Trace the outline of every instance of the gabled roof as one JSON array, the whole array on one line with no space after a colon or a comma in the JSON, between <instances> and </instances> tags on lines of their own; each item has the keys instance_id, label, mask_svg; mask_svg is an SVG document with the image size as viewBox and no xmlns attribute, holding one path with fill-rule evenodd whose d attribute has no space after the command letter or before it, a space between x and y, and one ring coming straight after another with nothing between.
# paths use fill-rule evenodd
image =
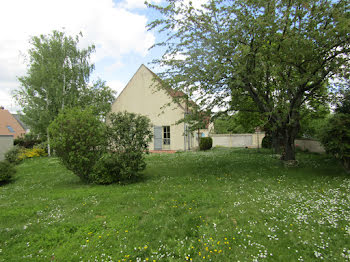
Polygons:
<instances>
[{"instance_id":1,"label":"gabled roof","mask_svg":"<svg viewBox=\"0 0 350 262\"><path fill-rule=\"evenodd\" d=\"M135 76L142 67L143 67L153 75L155 82L156 80L159 84L170 96L171 97L175 99L175 98L184 97L186 96L183 92L174 90L170 88L165 88L163 83L162 79L158 76L151 70L146 66L143 64L140 65L140 66L134 74L130 79L124 88L114 101L113 104L117 101L118 97L124 92L126 86L128 86L130 82ZM185 111L186 111L184 107L177 101L176 102L181 109Z\"/></svg>"},{"instance_id":2,"label":"gabled roof","mask_svg":"<svg viewBox=\"0 0 350 262\"><path fill-rule=\"evenodd\" d=\"M0 135L11 135L15 138L17 138L17 137L25 134L25 130L24 129L16 119L9 111L4 109L5 108L0 108Z\"/></svg>"},{"instance_id":3,"label":"gabled roof","mask_svg":"<svg viewBox=\"0 0 350 262\"><path fill-rule=\"evenodd\" d=\"M28 125L27 125L23 122L21 120L22 115L20 114L12 114L13 116L18 122L22 127L24 130L28 130L30 129Z\"/></svg>"}]
</instances>

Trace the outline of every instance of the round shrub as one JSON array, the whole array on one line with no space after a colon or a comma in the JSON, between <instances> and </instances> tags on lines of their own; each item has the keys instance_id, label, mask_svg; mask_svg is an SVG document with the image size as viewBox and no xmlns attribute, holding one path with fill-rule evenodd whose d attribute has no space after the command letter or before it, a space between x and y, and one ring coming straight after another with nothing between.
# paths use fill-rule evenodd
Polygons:
<instances>
[{"instance_id":1,"label":"round shrub","mask_svg":"<svg viewBox=\"0 0 350 262\"><path fill-rule=\"evenodd\" d=\"M212 148L213 141L211 137L201 137L200 140L199 146L200 150L208 150Z\"/></svg>"},{"instance_id":2,"label":"round shrub","mask_svg":"<svg viewBox=\"0 0 350 262\"><path fill-rule=\"evenodd\" d=\"M118 182L123 182L130 181L137 178L139 176L139 172L145 169L146 165L144 160L143 153L138 152L130 153L115 153L111 152L105 154L97 161L89 178L90 183L103 184L110 184Z\"/></svg>"},{"instance_id":3,"label":"round shrub","mask_svg":"<svg viewBox=\"0 0 350 262\"><path fill-rule=\"evenodd\" d=\"M115 182L120 181L120 176L121 164L117 154L114 154L106 153L96 162L92 173L89 178L90 182L98 184L110 184Z\"/></svg>"},{"instance_id":4,"label":"round shrub","mask_svg":"<svg viewBox=\"0 0 350 262\"><path fill-rule=\"evenodd\" d=\"M21 162L21 159L19 159L19 154L20 154L22 149L18 146L13 146L12 148L8 150L5 154L5 160L12 164L17 164Z\"/></svg>"},{"instance_id":5,"label":"round shrub","mask_svg":"<svg viewBox=\"0 0 350 262\"><path fill-rule=\"evenodd\" d=\"M16 172L16 170L13 164L12 164L7 161L0 161L0 183L9 182L15 174Z\"/></svg>"},{"instance_id":6,"label":"round shrub","mask_svg":"<svg viewBox=\"0 0 350 262\"><path fill-rule=\"evenodd\" d=\"M57 155L65 166L84 181L89 182L89 176L92 172L95 164L105 151L106 146L105 127L103 123L98 118L94 113L92 109L87 109L83 110L79 108L72 108L61 111L54 121L49 125L49 133L51 137L51 145L53 149L55 149Z\"/></svg>"}]
</instances>

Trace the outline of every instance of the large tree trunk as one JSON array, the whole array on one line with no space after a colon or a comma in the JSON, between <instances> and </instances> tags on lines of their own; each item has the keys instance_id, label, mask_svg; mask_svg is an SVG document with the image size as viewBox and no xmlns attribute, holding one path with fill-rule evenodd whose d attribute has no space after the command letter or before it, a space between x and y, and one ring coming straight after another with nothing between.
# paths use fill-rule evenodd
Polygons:
<instances>
[{"instance_id":1,"label":"large tree trunk","mask_svg":"<svg viewBox=\"0 0 350 262\"><path fill-rule=\"evenodd\" d=\"M281 160L287 161L291 160L295 160L295 149L294 142L295 138L292 136L288 134L286 134L286 135L283 139L283 150Z\"/></svg>"},{"instance_id":2,"label":"large tree trunk","mask_svg":"<svg viewBox=\"0 0 350 262\"><path fill-rule=\"evenodd\" d=\"M298 133L300 128L299 119L289 119L290 122L286 124L283 128L283 132L281 132L283 141L283 150L281 159L285 161L295 160L295 139Z\"/></svg>"}]
</instances>

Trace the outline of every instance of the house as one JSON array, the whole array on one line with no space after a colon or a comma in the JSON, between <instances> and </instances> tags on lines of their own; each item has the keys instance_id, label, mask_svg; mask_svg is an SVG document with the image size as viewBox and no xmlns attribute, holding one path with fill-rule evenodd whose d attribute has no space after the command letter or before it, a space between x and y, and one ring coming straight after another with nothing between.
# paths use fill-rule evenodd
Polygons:
<instances>
[{"instance_id":1,"label":"house","mask_svg":"<svg viewBox=\"0 0 350 262\"><path fill-rule=\"evenodd\" d=\"M28 132L29 134L30 130L29 126L22 121L22 116L24 115L18 114L12 114L13 116L23 128L27 134Z\"/></svg>"},{"instance_id":2,"label":"house","mask_svg":"<svg viewBox=\"0 0 350 262\"><path fill-rule=\"evenodd\" d=\"M13 147L13 143L14 139L20 136L25 134L25 130L24 129L8 110L6 110L2 107L0 107L0 161L4 159L4 156L7 151L12 147Z\"/></svg>"},{"instance_id":3,"label":"house","mask_svg":"<svg viewBox=\"0 0 350 262\"><path fill-rule=\"evenodd\" d=\"M4 107L0 107L0 135L12 135L14 139L25 134L26 132L24 128L22 126L17 120L8 110L4 109Z\"/></svg>"},{"instance_id":4,"label":"house","mask_svg":"<svg viewBox=\"0 0 350 262\"><path fill-rule=\"evenodd\" d=\"M174 101L174 97L182 96L184 93L168 89L163 87L160 79L148 68L142 64L137 71L117 98L112 105L111 112L121 112L125 111L140 114L149 117L153 125L154 135L153 140L149 145L150 151L187 150L191 150L198 146L198 137L197 132L189 132L187 123L176 123L190 112L187 104L179 101ZM201 136L208 136L208 129L200 130Z\"/></svg>"}]
</instances>

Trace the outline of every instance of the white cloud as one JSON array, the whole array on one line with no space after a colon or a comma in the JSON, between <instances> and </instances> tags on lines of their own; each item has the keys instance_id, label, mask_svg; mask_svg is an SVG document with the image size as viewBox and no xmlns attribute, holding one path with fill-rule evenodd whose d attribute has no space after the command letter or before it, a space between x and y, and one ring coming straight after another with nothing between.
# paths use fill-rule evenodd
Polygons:
<instances>
[{"instance_id":1,"label":"white cloud","mask_svg":"<svg viewBox=\"0 0 350 262\"><path fill-rule=\"evenodd\" d=\"M30 46L28 42L31 36L50 33L53 30L61 30L65 27L65 31L69 34L75 35L82 31L83 35L81 45L86 46L92 43L96 45L96 53L93 57L93 62L98 62L107 57L114 66L121 65L122 56L133 54L144 56L146 55L150 46L154 44L155 40L153 33L146 31L147 18L143 15L137 14L132 12L131 8L140 7L144 0L126 0L124 6L115 4L112 0L34 0L31 1L25 0L2 1L1 10L0 23L2 26L0 40L0 84L1 94L10 90L17 86L16 77L24 74L26 69L23 58L20 57L20 52L26 53ZM0 99L1 105L8 107L15 102L7 99Z\"/></svg>"}]
</instances>

